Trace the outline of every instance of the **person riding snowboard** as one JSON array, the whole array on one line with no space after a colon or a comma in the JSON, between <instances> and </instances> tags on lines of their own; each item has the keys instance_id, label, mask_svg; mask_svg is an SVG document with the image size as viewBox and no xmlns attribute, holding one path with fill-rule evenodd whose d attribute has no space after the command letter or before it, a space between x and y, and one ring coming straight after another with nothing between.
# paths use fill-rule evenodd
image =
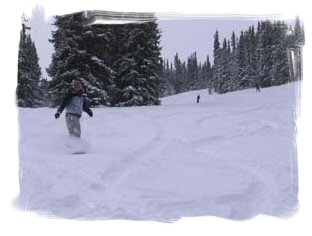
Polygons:
<instances>
[{"instance_id":1,"label":"person riding snowboard","mask_svg":"<svg viewBox=\"0 0 312 236\"><path fill-rule=\"evenodd\" d=\"M91 118L93 115L93 111L89 108L83 95L83 87L79 80L74 80L72 84L72 87L67 95L66 95L61 104L55 115L55 118L58 119L63 110L66 108L66 122L67 126L70 136L72 136L80 138L81 134L80 122L79 120L81 117L83 111L86 112Z\"/></svg>"}]
</instances>

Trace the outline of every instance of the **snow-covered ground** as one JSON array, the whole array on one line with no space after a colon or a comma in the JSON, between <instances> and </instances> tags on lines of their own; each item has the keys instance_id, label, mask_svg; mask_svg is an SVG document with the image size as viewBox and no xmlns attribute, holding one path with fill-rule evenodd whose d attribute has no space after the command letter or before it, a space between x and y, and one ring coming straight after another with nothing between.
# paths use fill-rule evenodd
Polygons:
<instances>
[{"instance_id":1,"label":"snow-covered ground","mask_svg":"<svg viewBox=\"0 0 312 236\"><path fill-rule=\"evenodd\" d=\"M161 106L118 108L103 108L93 109L95 117L89 118L85 113L81 120L83 138L77 145L76 140L69 140L63 113L60 119L55 120L54 116L55 110L46 108L38 109L19 109L20 141L20 194L16 203L20 208L41 213L53 217L81 219L121 219L132 220L173 221L182 217L203 216L211 215L232 219L247 219L259 214L263 214L281 217L292 215L296 211L298 187L297 170L295 113L298 105L298 82L285 85L263 89L258 93L253 89L220 95L208 95L206 90L190 92L164 98ZM72 151L77 148L87 150L87 155L72 155ZM201 95L200 103L196 104L197 93Z\"/></svg>"}]
</instances>

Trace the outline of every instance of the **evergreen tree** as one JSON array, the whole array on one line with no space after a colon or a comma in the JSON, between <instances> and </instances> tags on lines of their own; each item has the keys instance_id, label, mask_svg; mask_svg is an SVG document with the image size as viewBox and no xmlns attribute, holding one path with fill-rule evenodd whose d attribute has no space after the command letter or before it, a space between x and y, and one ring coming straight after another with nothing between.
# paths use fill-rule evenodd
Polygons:
<instances>
[{"instance_id":1,"label":"evergreen tree","mask_svg":"<svg viewBox=\"0 0 312 236\"><path fill-rule=\"evenodd\" d=\"M238 87L239 81L239 74L238 57L238 53L237 44L238 40L236 38L235 32L233 31L231 36L231 40L230 45L231 43L231 49L229 67L230 72L229 75L229 91L234 91L239 89L239 85Z\"/></svg>"},{"instance_id":2,"label":"evergreen tree","mask_svg":"<svg viewBox=\"0 0 312 236\"><path fill-rule=\"evenodd\" d=\"M213 74L212 67L210 62L209 55L207 55L207 58L205 64L206 66L206 70L207 80L211 81ZM208 84L209 86L209 83Z\"/></svg>"},{"instance_id":3,"label":"evergreen tree","mask_svg":"<svg viewBox=\"0 0 312 236\"><path fill-rule=\"evenodd\" d=\"M187 77L186 90L188 90L186 91L199 89L199 85L198 70L198 65L196 52L194 52L188 57L187 64Z\"/></svg>"},{"instance_id":4,"label":"evergreen tree","mask_svg":"<svg viewBox=\"0 0 312 236\"><path fill-rule=\"evenodd\" d=\"M289 63L287 53L287 27L285 23L281 22L272 22L268 21L261 22L259 29L257 44L258 57L258 61L257 63L258 67L257 72L258 76L257 79L263 87L278 85L285 83L290 81L289 67Z\"/></svg>"},{"instance_id":5,"label":"evergreen tree","mask_svg":"<svg viewBox=\"0 0 312 236\"><path fill-rule=\"evenodd\" d=\"M249 84L248 77L248 61L247 38L243 31L242 30L239 39L237 50L237 56L238 74L237 89L243 89L248 87L248 82Z\"/></svg>"},{"instance_id":6,"label":"evergreen tree","mask_svg":"<svg viewBox=\"0 0 312 236\"><path fill-rule=\"evenodd\" d=\"M232 50L233 52L237 50L236 49L237 45L235 32L233 30L231 37L231 44Z\"/></svg>"},{"instance_id":7,"label":"evergreen tree","mask_svg":"<svg viewBox=\"0 0 312 236\"><path fill-rule=\"evenodd\" d=\"M257 70L256 50L256 37L255 33L254 26L250 26L247 32L246 33L246 41L247 39L246 52L247 59L246 70L247 78L248 82L245 88L254 87L257 82L256 79L257 74L256 70Z\"/></svg>"},{"instance_id":8,"label":"evergreen tree","mask_svg":"<svg viewBox=\"0 0 312 236\"><path fill-rule=\"evenodd\" d=\"M125 42L121 54L122 56L116 64L115 70L118 71L117 80L117 85L119 93L117 97L117 103L115 100L115 105L120 106L145 105L152 105L159 104L160 90L159 92L160 83L161 65L160 48L159 44L160 34L157 24L154 22L149 22L145 23L124 25L119 31L128 37L121 37L120 42Z\"/></svg>"},{"instance_id":9,"label":"evergreen tree","mask_svg":"<svg viewBox=\"0 0 312 236\"><path fill-rule=\"evenodd\" d=\"M270 72L271 82L272 85L279 85L287 83L290 79L289 70L289 64L287 54L287 42L286 37L287 27L285 23L278 21L273 24L272 32L271 35L273 36L272 45L273 48L271 54L272 52L272 58L273 64L272 68Z\"/></svg>"},{"instance_id":10,"label":"evergreen tree","mask_svg":"<svg viewBox=\"0 0 312 236\"><path fill-rule=\"evenodd\" d=\"M225 38L222 45L222 49L220 51L220 57L218 61L218 68L219 68L218 72L217 87L217 92L221 94L224 93L228 92L230 88L230 49L228 48L228 44L226 39Z\"/></svg>"},{"instance_id":11,"label":"evergreen tree","mask_svg":"<svg viewBox=\"0 0 312 236\"><path fill-rule=\"evenodd\" d=\"M44 105L42 98L40 89L39 84L41 76L41 70L39 66L39 60L34 42L32 40L30 35L25 32L31 28L26 26L26 20L22 24L22 28L20 36L19 48L18 61L18 73L17 96L17 102L18 106L23 107L38 107Z\"/></svg>"},{"instance_id":12,"label":"evergreen tree","mask_svg":"<svg viewBox=\"0 0 312 236\"><path fill-rule=\"evenodd\" d=\"M174 57L174 66L175 68L174 83L176 93L180 93L182 90L183 83L185 83L183 75L183 71L181 59L180 61L179 57L177 52L176 55Z\"/></svg>"},{"instance_id":13,"label":"evergreen tree","mask_svg":"<svg viewBox=\"0 0 312 236\"><path fill-rule=\"evenodd\" d=\"M206 74L205 72L207 84L209 94L213 93L212 92L212 83L213 75L213 71L209 58L209 57L208 55L205 63L206 65L205 69L206 67Z\"/></svg>"},{"instance_id":14,"label":"evergreen tree","mask_svg":"<svg viewBox=\"0 0 312 236\"><path fill-rule=\"evenodd\" d=\"M212 86L214 91L218 93L219 91L220 84L221 80L221 71L222 69L220 65L221 56L221 52L219 39L219 35L218 30L215 32L214 39L214 48L213 52L214 60L213 71Z\"/></svg>"},{"instance_id":15,"label":"evergreen tree","mask_svg":"<svg viewBox=\"0 0 312 236\"><path fill-rule=\"evenodd\" d=\"M52 57L52 62L47 71L52 79L49 86L49 92L52 102L51 106L55 106L59 105L67 92L73 80L78 79L82 82L85 88L90 105L110 105L110 99L107 92L109 87L112 83L115 73L105 62L102 58L103 46L110 39L106 39L105 31L105 27L89 26L84 26L83 22L85 20L83 12L62 16L56 16L54 25L58 28L54 33L53 31L51 42L54 44L55 52ZM104 35L101 37L98 35L100 34Z\"/></svg>"},{"instance_id":16,"label":"evergreen tree","mask_svg":"<svg viewBox=\"0 0 312 236\"><path fill-rule=\"evenodd\" d=\"M167 58L166 62L162 58L162 72L160 76L161 78L160 93L160 97L164 97L169 96L175 94L175 89L173 83L170 78L169 63Z\"/></svg>"},{"instance_id":17,"label":"evergreen tree","mask_svg":"<svg viewBox=\"0 0 312 236\"><path fill-rule=\"evenodd\" d=\"M184 92L189 91L187 87L188 75L188 70L186 62L184 61L182 64L182 80L183 82L181 92Z\"/></svg>"},{"instance_id":18,"label":"evergreen tree","mask_svg":"<svg viewBox=\"0 0 312 236\"><path fill-rule=\"evenodd\" d=\"M303 59L302 52L302 48L305 42L304 29L303 25L300 21L299 17L296 17L294 28L294 30L290 36L289 37L289 41L288 46L290 47L294 54L293 59L294 68L293 77L294 79L301 80L302 78L302 63Z\"/></svg>"},{"instance_id":19,"label":"evergreen tree","mask_svg":"<svg viewBox=\"0 0 312 236\"><path fill-rule=\"evenodd\" d=\"M200 87L198 88L202 89L206 88L210 88L210 85L212 77L212 70L209 58L209 56L207 56L206 60L201 67L200 65L199 68L199 75Z\"/></svg>"},{"instance_id":20,"label":"evergreen tree","mask_svg":"<svg viewBox=\"0 0 312 236\"><path fill-rule=\"evenodd\" d=\"M78 13L56 17L55 25L58 29L53 33L51 42L54 44L55 52L53 55L51 64L47 71L52 78L49 88L50 94L52 101L52 106L56 106L60 103L74 79L80 79L86 89L87 97L90 105L122 106L143 105L158 104L160 94L161 80L160 76L162 71L159 42L160 34L156 23L152 20L146 23L134 24L99 24L87 25L88 20L86 15L81 12Z\"/></svg>"},{"instance_id":21,"label":"evergreen tree","mask_svg":"<svg viewBox=\"0 0 312 236\"><path fill-rule=\"evenodd\" d=\"M214 54L214 58L216 59L218 52L219 48L220 50L219 34L218 30L216 30L214 37L214 48L213 52Z\"/></svg>"}]
</instances>

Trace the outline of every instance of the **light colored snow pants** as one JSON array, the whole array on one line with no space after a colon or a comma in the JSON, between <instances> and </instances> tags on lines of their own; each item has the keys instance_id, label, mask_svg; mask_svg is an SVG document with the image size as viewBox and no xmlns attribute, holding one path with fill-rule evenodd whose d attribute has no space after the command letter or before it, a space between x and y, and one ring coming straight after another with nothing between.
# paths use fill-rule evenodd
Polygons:
<instances>
[{"instance_id":1,"label":"light colored snow pants","mask_svg":"<svg viewBox=\"0 0 312 236\"><path fill-rule=\"evenodd\" d=\"M76 137L80 137L81 135L80 121L79 120L80 118L74 115L68 114L66 114L66 122L68 129L70 135Z\"/></svg>"}]
</instances>

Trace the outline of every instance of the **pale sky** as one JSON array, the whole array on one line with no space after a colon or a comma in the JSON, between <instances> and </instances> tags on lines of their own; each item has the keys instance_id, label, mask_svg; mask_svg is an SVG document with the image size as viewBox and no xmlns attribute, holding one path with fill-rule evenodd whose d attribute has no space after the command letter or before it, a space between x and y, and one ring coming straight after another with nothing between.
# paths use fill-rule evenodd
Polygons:
<instances>
[{"instance_id":1,"label":"pale sky","mask_svg":"<svg viewBox=\"0 0 312 236\"><path fill-rule=\"evenodd\" d=\"M188 17L172 19L163 19L161 18L157 20L162 35L161 39L162 55L165 59L169 59L169 61L173 61L174 55L178 52L179 56L182 61L186 61L188 56L195 51L197 52L198 61L203 62L208 54L211 64L213 61L213 36L218 28L220 43L222 43L224 38L230 39L233 29L238 37L241 30L246 31L251 24L256 26L259 19L236 17L207 17L198 19L193 17ZM31 27L31 34L36 46L39 58L40 59L39 63L42 69L43 76L47 77L45 69L48 67L51 61L51 56L54 50L53 45L48 41L51 37L51 30L53 30L52 22L53 22L52 18L46 18L45 13L43 8L35 8L29 23Z\"/></svg>"},{"instance_id":2,"label":"pale sky","mask_svg":"<svg viewBox=\"0 0 312 236\"><path fill-rule=\"evenodd\" d=\"M39 58L39 63L44 78L47 78L48 76L46 72L46 68L48 67L51 62L51 57L54 51L54 48L52 44L48 40L52 38L51 34L51 30L55 29L52 25L53 19L51 18L46 19L45 13L43 8L38 8L38 7L33 10L33 13L29 23L31 30L30 29L31 36L35 44Z\"/></svg>"},{"instance_id":3,"label":"pale sky","mask_svg":"<svg viewBox=\"0 0 312 236\"><path fill-rule=\"evenodd\" d=\"M235 31L236 36L239 36L241 30L246 31L250 25L257 25L258 20L243 20L238 18L234 19L224 18L221 17L217 18L195 19L163 20L159 20L158 23L162 33L161 43L162 47L162 53L163 57L172 61L177 51L179 56L185 62L190 54L196 51L198 60L202 62L206 60L207 55L209 55L210 62L213 62L213 51L214 35L217 29L219 32L219 40L222 46L223 39L225 38L229 39L233 31Z\"/></svg>"}]
</instances>

